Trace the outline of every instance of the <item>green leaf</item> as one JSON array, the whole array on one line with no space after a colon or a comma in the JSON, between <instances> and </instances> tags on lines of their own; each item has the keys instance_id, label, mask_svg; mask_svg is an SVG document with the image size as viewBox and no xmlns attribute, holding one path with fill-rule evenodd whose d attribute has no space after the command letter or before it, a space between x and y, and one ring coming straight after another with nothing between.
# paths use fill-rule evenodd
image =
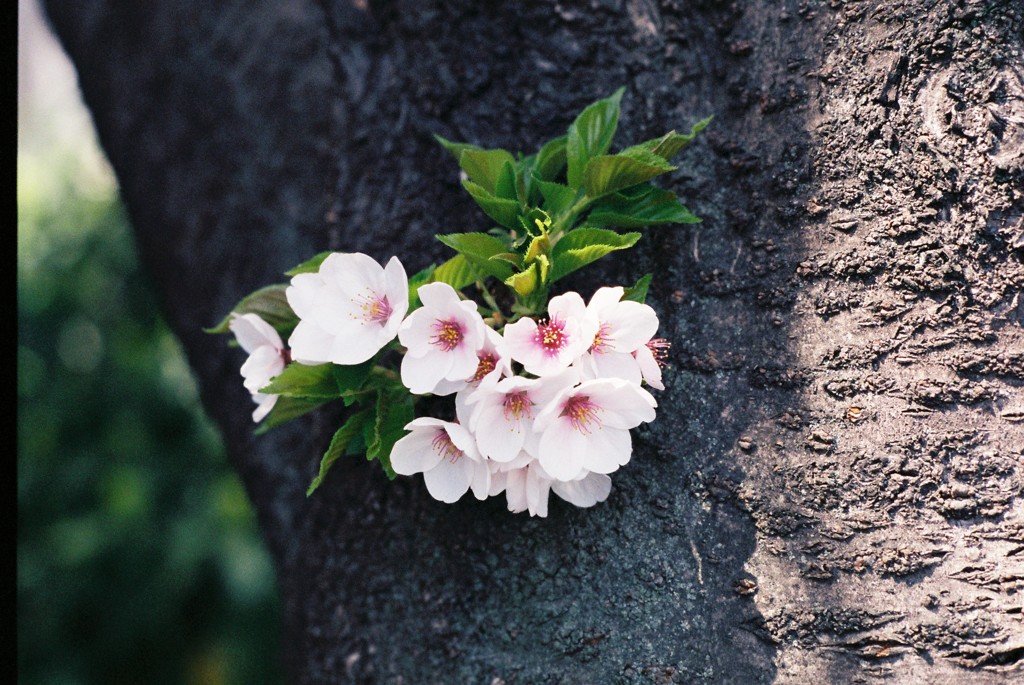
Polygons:
<instances>
[{"instance_id":1,"label":"green leaf","mask_svg":"<svg viewBox=\"0 0 1024 685\"><path fill-rule=\"evenodd\" d=\"M535 154L521 159L516 163L515 174L515 182L517 198L523 207L536 203L531 202L531 196L535 195L534 186L535 171L537 162L537 155Z\"/></svg>"},{"instance_id":2,"label":"green leaf","mask_svg":"<svg viewBox=\"0 0 1024 685\"><path fill-rule=\"evenodd\" d=\"M494 193L499 198L514 200L519 201L519 197L516 185L517 180L514 165L510 162L506 162L502 167L497 178Z\"/></svg>"},{"instance_id":3,"label":"green leaf","mask_svg":"<svg viewBox=\"0 0 1024 685\"><path fill-rule=\"evenodd\" d=\"M289 277L304 273L314 273L318 272L323 262L332 252L330 251L324 251L287 271L283 274Z\"/></svg>"},{"instance_id":4,"label":"green leaf","mask_svg":"<svg viewBox=\"0 0 1024 685\"><path fill-rule=\"evenodd\" d=\"M584 186L588 196L595 199L638 184L643 183L658 175L677 168L650 151L635 148L616 155L605 155L594 157L587 163L584 175Z\"/></svg>"},{"instance_id":5,"label":"green leaf","mask_svg":"<svg viewBox=\"0 0 1024 685\"><path fill-rule=\"evenodd\" d=\"M511 288L521 297L526 297L535 292L540 288L541 282L541 274L538 266L538 262L534 262L525 270L519 273L512 275L503 282Z\"/></svg>"},{"instance_id":6,"label":"green leaf","mask_svg":"<svg viewBox=\"0 0 1024 685\"><path fill-rule=\"evenodd\" d=\"M462 152L459 162L460 167L464 170L471 181L490 193L506 199L515 199L514 184L514 172L511 178L510 194L502 193L498 188L498 183L506 164L514 169L515 160L509 151L498 149L488 150L476 149L467 149Z\"/></svg>"},{"instance_id":7,"label":"green leaf","mask_svg":"<svg viewBox=\"0 0 1024 685\"><path fill-rule=\"evenodd\" d=\"M337 398L340 394L333 368L334 364L307 365L296 362L292 362L278 375L271 380L268 385L260 389L261 394L276 395L307 399L314 399L326 401Z\"/></svg>"},{"instance_id":8,"label":"green leaf","mask_svg":"<svg viewBox=\"0 0 1024 685\"><path fill-rule=\"evenodd\" d=\"M337 393L343 396L351 394L362 388L375 365L374 358L360 364L352 365L333 365L333 372Z\"/></svg>"},{"instance_id":9,"label":"green leaf","mask_svg":"<svg viewBox=\"0 0 1024 685\"><path fill-rule=\"evenodd\" d=\"M536 261L539 256L550 254L551 248L551 241L547 234L543 234L532 239L524 257L524 262L528 264Z\"/></svg>"},{"instance_id":10,"label":"green leaf","mask_svg":"<svg viewBox=\"0 0 1024 685\"><path fill-rule=\"evenodd\" d=\"M280 396L269 414L265 417L255 431L255 435L263 435L271 429L309 412L323 405L330 400L318 399L309 399Z\"/></svg>"},{"instance_id":11,"label":"green leaf","mask_svg":"<svg viewBox=\"0 0 1024 685\"><path fill-rule=\"evenodd\" d=\"M504 241L492 235L481 233L457 233L436 236L438 240L465 256L470 263L486 274L503 280L511 275L513 271L510 265L502 261L489 259L494 255L508 252L508 248Z\"/></svg>"},{"instance_id":12,"label":"green leaf","mask_svg":"<svg viewBox=\"0 0 1024 685\"><path fill-rule=\"evenodd\" d=\"M469 180L463 180L462 185L488 216L507 228L516 228L520 205L516 200L498 198L481 186Z\"/></svg>"},{"instance_id":13,"label":"green leaf","mask_svg":"<svg viewBox=\"0 0 1024 685\"><path fill-rule=\"evenodd\" d=\"M547 213L553 216L558 216L570 208L575 201L577 195L577 191L558 183L545 181L536 176L534 178L534 184L539 190L544 200L544 208Z\"/></svg>"},{"instance_id":14,"label":"green leaf","mask_svg":"<svg viewBox=\"0 0 1024 685\"><path fill-rule=\"evenodd\" d=\"M402 389L397 392L381 391L378 395L375 418L370 431L363 434L367 439L367 460L376 460L380 462L389 479L397 477L391 465L390 456L395 443L405 435L405 426L414 419L413 396Z\"/></svg>"},{"instance_id":15,"label":"green leaf","mask_svg":"<svg viewBox=\"0 0 1024 685\"><path fill-rule=\"evenodd\" d=\"M482 148L472 144L451 142L435 134L434 137L443 147L455 157L456 161L460 160L463 151L468 150L481 150Z\"/></svg>"},{"instance_id":16,"label":"green leaf","mask_svg":"<svg viewBox=\"0 0 1024 685\"><path fill-rule=\"evenodd\" d=\"M667 161L671 159L700 132L710 123L713 117L709 116L695 124L687 135L671 131L660 138L647 141L636 147L645 149L661 157Z\"/></svg>"},{"instance_id":17,"label":"green leaf","mask_svg":"<svg viewBox=\"0 0 1024 685\"><path fill-rule=\"evenodd\" d=\"M318 474L313 480L305 493L308 498L322 483L328 471L336 460L346 453L349 445L361 432L365 423L372 417L372 410L368 409L356 413L350 416L343 426L336 431L327 450L321 460Z\"/></svg>"},{"instance_id":18,"label":"green leaf","mask_svg":"<svg viewBox=\"0 0 1024 685\"><path fill-rule=\"evenodd\" d=\"M643 303L645 302L648 289L652 279L652 274L648 273L640 278L633 286L625 289L622 299L624 301L628 300Z\"/></svg>"},{"instance_id":19,"label":"green leaf","mask_svg":"<svg viewBox=\"0 0 1024 685\"><path fill-rule=\"evenodd\" d=\"M214 327L204 329L206 333L216 334L229 333L229 325L233 314L255 313L280 333L283 339L287 337L298 323L298 318L289 305L285 296L286 284L275 284L260 289L246 296L235 306L230 314Z\"/></svg>"},{"instance_id":20,"label":"green leaf","mask_svg":"<svg viewBox=\"0 0 1024 685\"><path fill-rule=\"evenodd\" d=\"M556 243L552 251L552 270L550 281L555 281L576 270L614 251L626 249L634 245L642 237L640 233L619 234L614 231L590 227L582 227L568 232Z\"/></svg>"},{"instance_id":21,"label":"green leaf","mask_svg":"<svg viewBox=\"0 0 1024 685\"><path fill-rule=\"evenodd\" d=\"M562 136L546 142L537 154L536 171L540 178L546 181L554 181L566 166L567 159L566 152L568 136Z\"/></svg>"},{"instance_id":22,"label":"green leaf","mask_svg":"<svg viewBox=\"0 0 1024 685\"><path fill-rule=\"evenodd\" d=\"M512 265L517 270L521 270L523 263L522 256L516 253L510 252L496 254L490 257L491 260L498 260L506 262Z\"/></svg>"},{"instance_id":23,"label":"green leaf","mask_svg":"<svg viewBox=\"0 0 1024 685\"><path fill-rule=\"evenodd\" d=\"M468 261L464 255L458 254L437 268L432 276L432 282L441 282L446 283L456 290L460 290L475 282L484 280L486 275Z\"/></svg>"},{"instance_id":24,"label":"green leaf","mask_svg":"<svg viewBox=\"0 0 1024 685\"><path fill-rule=\"evenodd\" d=\"M580 114L569 128L566 144L566 152L568 169L567 176L569 186L578 190L583 182L584 169L591 158L605 154L610 147L618 122L620 111L620 102L625 88L620 88L610 97L591 104Z\"/></svg>"},{"instance_id":25,"label":"green leaf","mask_svg":"<svg viewBox=\"0 0 1024 685\"><path fill-rule=\"evenodd\" d=\"M671 223L697 223L702 220L681 204L676 195L672 192L651 187L643 194L637 197L628 197L623 194L616 194L603 199L600 203L595 204L587 219L588 223L598 226L613 226L625 228L636 228L653 225Z\"/></svg>"}]
</instances>

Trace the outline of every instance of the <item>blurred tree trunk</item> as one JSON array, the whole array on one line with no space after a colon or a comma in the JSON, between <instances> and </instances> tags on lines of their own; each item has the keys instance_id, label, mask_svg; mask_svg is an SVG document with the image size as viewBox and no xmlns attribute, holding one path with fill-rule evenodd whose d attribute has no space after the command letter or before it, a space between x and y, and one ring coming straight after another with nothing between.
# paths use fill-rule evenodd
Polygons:
<instances>
[{"instance_id":1,"label":"blurred tree trunk","mask_svg":"<svg viewBox=\"0 0 1024 685\"><path fill-rule=\"evenodd\" d=\"M143 256L255 505L278 570L285 618L284 659L294 683L851 683L997 683L1021 677L1024 651L1020 595L1024 587L1024 333L1024 228L1024 6L1014 0L873 2L620 0L509 2L454 1L151 3L49 1L50 18L79 70L82 89L121 185ZM636 141L716 115L669 182L705 221L700 227L651 229L635 259L610 261L601 280L622 283L654 269L651 300L674 347L658 422L636 432L633 461L614 477L610 500L589 511L554 504L547 520L510 515L501 501L432 502L418 478L386 482L376 466L357 459L338 465L314 498L303 496L340 414L329 409L255 439L238 370L242 354L202 332L244 295L320 249L366 251L381 260L397 253L412 272L446 256L434 233L487 228L484 218L458 186L457 168L430 135L527 151L564 130L580 107L627 85L619 142ZM573 282L586 296L599 280Z\"/></svg>"}]
</instances>

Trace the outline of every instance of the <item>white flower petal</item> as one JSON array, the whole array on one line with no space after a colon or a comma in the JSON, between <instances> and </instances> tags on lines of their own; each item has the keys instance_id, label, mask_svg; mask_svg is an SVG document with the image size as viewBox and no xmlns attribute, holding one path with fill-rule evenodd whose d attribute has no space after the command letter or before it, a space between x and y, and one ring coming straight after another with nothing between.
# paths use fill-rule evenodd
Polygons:
<instances>
[{"instance_id":1,"label":"white flower petal","mask_svg":"<svg viewBox=\"0 0 1024 685\"><path fill-rule=\"evenodd\" d=\"M540 476L537 469L530 467L527 470L526 484L527 508L532 516L546 517L548 512L548 500L552 482Z\"/></svg>"},{"instance_id":2,"label":"white flower petal","mask_svg":"<svg viewBox=\"0 0 1024 685\"><path fill-rule=\"evenodd\" d=\"M290 337L288 342L293 360L307 364L317 364L324 363L329 361L335 338L311 321L305 320L300 320Z\"/></svg>"},{"instance_id":3,"label":"white flower petal","mask_svg":"<svg viewBox=\"0 0 1024 685\"><path fill-rule=\"evenodd\" d=\"M604 424L615 428L626 429L635 427L644 422L649 422L655 419L657 402L650 393L633 383L617 379L602 379L583 383L574 391L579 395L587 395L591 401L604 410L602 420Z\"/></svg>"},{"instance_id":4,"label":"white flower petal","mask_svg":"<svg viewBox=\"0 0 1024 685\"><path fill-rule=\"evenodd\" d=\"M449 372L454 359L449 355L426 354L420 358L407 353L403 358L400 369L400 373L403 384L414 394L421 394L432 393L439 381Z\"/></svg>"},{"instance_id":5,"label":"white flower petal","mask_svg":"<svg viewBox=\"0 0 1024 685\"><path fill-rule=\"evenodd\" d=\"M538 460L548 474L558 480L572 480L583 470L587 449L587 441L583 435L572 427L568 421L558 420L553 423L541 436L538 448Z\"/></svg>"},{"instance_id":6,"label":"white flower petal","mask_svg":"<svg viewBox=\"0 0 1024 685\"><path fill-rule=\"evenodd\" d=\"M258 423L269 414L275 405L279 396L277 395L254 395L253 399L259 402L258 407L253 411L252 416L253 421Z\"/></svg>"},{"instance_id":7,"label":"white flower petal","mask_svg":"<svg viewBox=\"0 0 1024 685\"><path fill-rule=\"evenodd\" d=\"M518 513L526 510L528 506L526 491L526 467L508 472L506 478L505 493L509 512Z\"/></svg>"},{"instance_id":8,"label":"white flower petal","mask_svg":"<svg viewBox=\"0 0 1024 685\"><path fill-rule=\"evenodd\" d=\"M490 405L480 410L475 423L475 432L478 446L482 455L499 462L508 462L518 456L524 444L527 434L532 428L527 421L510 421L506 419L503 407Z\"/></svg>"},{"instance_id":9,"label":"white flower petal","mask_svg":"<svg viewBox=\"0 0 1024 685\"><path fill-rule=\"evenodd\" d=\"M562 499L579 507L589 507L606 500L610 492L611 480L606 474L590 473L585 478L567 482L551 482L551 489Z\"/></svg>"},{"instance_id":10,"label":"white flower petal","mask_svg":"<svg viewBox=\"0 0 1024 685\"><path fill-rule=\"evenodd\" d=\"M639 364L631 354L624 352L610 351L602 353L595 353L588 355L591 359L596 378L616 378L628 381L639 386L642 380L642 376Z\"/></svg>"},{"instance_id":11,"label":"white flower petal","mask_svg":"<svg viewBox=\"0 0 1024 685\"><path fill-rule=\"evenodd\" d=\"M428 428L416 430L397 441L392 449L390 458L393 470L400 475L411 475L433 469L440 463L442 456L433 444L436 428Z\"/></svg>"},{"instance_id":12,"label":"white flower petal","mask_svg":"<svg viewBox=\"0 0 1024 685\"><path fill-rule=\"evenodd\" d=\"M280 373L284 367L284 361L280 352L269 345L264 345L255 349L242 366L241 373L244 379L244 385L251 393L255 393L267 385L272 378Z\"/></svg>"},{"instance_id":13,"label":"white flower petal","mask_svg":"<svg viewBox=\"0 0 1024 685\"><path fill-rule=\"evenodd\" d=\"M645 345L637 349L633 354L640 367L643 379L649 385L659 390L665 390L662 380L662 373L661 368L650 348Z\"/></svg>"},{"instance_id":14,"label":"white flower petal","mask_svg":"<svg viewBox=\"0 0 1024 685\"><path fill-rule=\"evenodd\" d=\"M259 316L252 313L245 314L233 314L229 324L229 328L244 351L251 354L259 347L270 346L278 350L282 350L284 346L277 331Z\"/></svg>"},{"instance_id":15,"label":"white flower petal","mask_svg":"<svg viewBox=\"0 0 1024 685\"><path fill-rule=\"evenodd\" d=\"M317 274L309 273L294 275L289 286L285 291L286 298L291 309L302 320L309 320L313 314L313 307L316 295L323 284L323 279Z\"/></svg>"},{"instance_id":16,"label":"white flower petal","mask_svg":"<svg viewBox=\"0 0 1024 685\"><path fill-rule=\"evenodd\" d=\"M592 431L587 437L587 442L584 468L589 471L604 474L611 473L628 462L631 456L631 438L628 430L612 428L605 426Z\"/></svg>"},{"instance_id":17,"label":"white flower petal","mask_svg":"<svg viewBox=\"0 0 1024 685\"><path fill-rule=\"evenodd\" d=\"M479 500L483 500L488 497L491 486L491 481L492 475L489 468L485 462L475 462L464 460L468 464L467 469L470 474L470 488L474 496Z\"/></svg>"},{"instance_id":18,"label":"white flower petal","mask_svg":"<svg viewBox=\"0 0 1024 685\"><path fill-rule=\"evenodd\" d=\"M459 463L461 458L454 463L447 459L443 459L436 467L424 473L424 479L428 492L433 498L446 503L454 503L463 496L470 487L470 474L464 465Z\"/></svg>"},{"instance_id":19,"label":"white flower petal","mask_svg":"<svg viewBox=\"0 0 1024 685\"><path fill-rule=\"evenodd\" d=\"M626 301L618 304L608 317L600 322L609 324L614 342L615 351L630 353L649 342L657 331L659 324L657 316L653 309L647 305L638 302Z\"/></svg>"}]
</instances>

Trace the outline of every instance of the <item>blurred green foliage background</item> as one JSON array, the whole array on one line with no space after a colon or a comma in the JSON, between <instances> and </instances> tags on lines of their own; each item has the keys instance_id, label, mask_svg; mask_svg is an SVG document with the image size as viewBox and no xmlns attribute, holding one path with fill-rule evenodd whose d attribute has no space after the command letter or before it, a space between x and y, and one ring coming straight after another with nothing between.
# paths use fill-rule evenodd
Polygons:
<instances>
[{"instance_id":1,"label":"blurred green foliage background","mask_svg":"<svg viewBox=\"0 0 1024 685\"><path fill-rule=\"evenodd\" d=\"M279 684L279 621L273 569L256 530L255 518L240 482L227 465L218 434L201 412L195 386L178 344L158 315L156 300L137 263L131 235L112 175L99 159L92 134L74 140L23 140L19 121L17 299L18 303L17 622L18 682L22 684Z\"/></svg>"}]
</instances>

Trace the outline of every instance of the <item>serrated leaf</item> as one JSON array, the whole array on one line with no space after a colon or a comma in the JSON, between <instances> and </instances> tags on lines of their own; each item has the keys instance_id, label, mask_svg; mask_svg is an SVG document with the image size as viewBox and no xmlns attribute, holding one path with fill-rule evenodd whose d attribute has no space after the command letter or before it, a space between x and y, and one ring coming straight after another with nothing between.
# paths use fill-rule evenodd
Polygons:
<instances>
[{"instance_id":1,"label":"serrated leaf","mask_svg":"<svg viewBox=\"0 0 1024 685\"><path fill-rule=\"evenodd\" d=\"M262 394L328 401L339 397L340 394L334 372L334 364L307 365L292 361L281 373L275 377L264 387L259 390Z\"/></svg>"},{"instance_id":2,"label":"serrated leaf","mask_svg":"<svg viewBox=\"0 0 1024 685\"><path fill-rule=\"evenodd\" d=\"M459 161L463 151L468 150L481 150L482 148L473 144L452 142L445 139L440 136L435 134L434 137L445 149L455 157L456 161Z\"/></svg>"},{"instance_id":3,"label":"serrated leaf","mask_svg":"<svg viewBox=\"0 0 1024 685\"><path fill-rule=\"evenodd\" d=\"M537 154L536 171L542 180L549 181L554 181L566 166L567 159L566 154L567 136L562 136L546 142Z\"/></svg>"},{"instance_id":4,"label":"serrated leaf","mask_svg":"<svg viewBox=\"0 0 1024 685\"><path fill-rule=\"evenodd\" d=\"M522 256L516 253L507 252L505 253L496 254L490 257L491 260L498 260L506 262L512 265L516 270L520 270L522 268L523 264Z\"/></svg>"},{"instance_id":5,"label":"serrated leaf","mask_svg":"<svg viewBox=\"0 0 1024 685\"><path fill-rule=\"evenodd\" d=\"M307 489L306 494L308 498L321 485L328 471L335 461L347 452L349 446L355 438L359 436L365 422L372 416L372 410L367 409L351 415L341 428L336 431L327 450L321 460L318 473Z\"/></svg>"},{"instance_id":6,"label":"serrated leaf","mask_svg":"<svg viewBox=\"0 0 1024 685\"><path fill-rule=\"evenodd\" d=\"M589 227L582 227L568 232L557 242L552 250L552 269L550 281L553 282L578 269L614 251L626 249L634 245L642 237L640 233L619 234L611 230Z\"/></svg>"},{"instance_id":7,"label":"serrated leaf","mask_svg":"<svg viewBox=\"0 0 1024 685\"><path fill-rule=\"evenodd\" d=\"M677 168L652 152L641 149L634 149L615 155L603 155L592 158L587 164L584 174L584 187L587 195L591 198L596 199L623 189L643 183L661 174Z\"/></svg>"},{"instance_id":8,"label":"serrated leaf","mask_svg":"<svg viewBox=\"0 0 1024 685\"><path fill-rule=\"evenodd\" d=\"M405 427L414 417L413 396L406 392L396 392L380 391L376 405L376 415L372 423L372 431L363 434L367 439L367 459L379 461L389 479L394 479L397 475L391 466L390 455L395 443L405 435Z\"/></svg>"},{"instance_id":9,"label":"serrated leaf","mask_svg":"<svg viewBox=\"0 0 1024 685\"><path fill-rule=\"evenodd\" d=\"M630 198L622 194L616 194L605 198L595 205L587 218L587 222L596 226L612 226L626 228L637 228L653 225L671 223L699 223L701 219L689 211L678 199L673 192L650 187L647 192L637 197Z\"/></svg>"},{"instance_id":10,"label":"serrated leaf","mask_svg":"<svg viewBox=\"0 0 1024 685\"><path fill-rule=\"evenodd\" d=\"M283 274L289 277L304 273L315 273L319 271L320 267L325 259L333 253L330 251L324 251L307 260L287 271Z\"/></svg>"},{"instance_id":11,"label":"serrated leaf","mask_svg":"<svg viewBox=\"0 0 1024 685\"><path fill-rule=\"evenodd\" d=\"M645 302L647 293L652 279L652 274L648 273L640 278L633 286L625 289L622 299L641 303Z\"/></svg>"},{"instance_id":12,"label":"serrated leaf","mask_svg":"<svg viewBox=\"0 0 1024 685\"><path fill-rule=\"evenodd\" d=\"M524 263L528 264L534 262L540 256L549 254L551 249L551 242L548 236L545 234L532 239L524 257Z\"/></svg>"},{"instance_id":13,"label":"serrated leaf","mask_svg":"<svg viewBox=\"0 0 1024 685\"><path fill-rule=\"evenodd\" d=\"M263 435L271 429L307 413L323 405L330 400L316 399L307 399L282 396L278 398L272 409L259 425L254 432L257 435Z\"/></svg>"},{"instance_id":14,"label":"serrated leaf","mask_svg":"<svg viewBox=\"0 0 1024 685\"><path fill-rule=\"evenodd\" d=\"M516 173L512 162L506 162L502 167L497 178L494 193L496 197L519 201L516 185Z\"/></svg>"},{"instance_id":15,"label":"serrated leaf","mask_svg":"<svg viewBox=\"0 0 1024 685\"><path fill-rule=\"evenodd\" d=\"M540 192L544 200L544 210L549 214L553 216L557 216L568 210L573 204L577 195L577 191L558 183L545 181L536 176L534 178L534 184Z\"/></svg>"},{"instance_id":16,"label":"serrated leaf","mask_svg":"<svg viewBox=\"0 0 1024 685\"><path fill-rule=\"evenodd\" d=\"M215 326L203 330L212 334L221 334L230 332L229 325L233 314L253 313L258 315L276 330L285 340L298 323L298 318L294 313L288 303L285 294L288 284L275 284L260 289L246 296L233 308L231 313Z\"/></svg>"},{"instance_id":17,"label":"serrated leaf","mask_svg":"<svg viewBox=\"0 0 1024 685\"><path fill-rule=\"evenodd\" d=\"M637 146L648 150L666 160L670 160L701 131L710 123L714 117L710 116L694 124L688 134L682 134L672 131L659 138L644 142Z\"/></svg>"},{"instance_id":18,"label":"serrated leaf","mask_svg":"<svg viewBox=\"0 0 1024 685\"><path fill-rule=\"evenodd\" d=\"M534 179L537 160L537 155L535 154L523 158L517 161L515 169L515 176L516 196L522 206L528 206L535 203L532 202L532 196L536 194L534 186Z\"/></svg>"},{"instance_id":19,"label":"serrated leaf","mask_svg":"<svg viewBox=\"0 0 1024 685\"><path fill-rule=\"evenodd\" d=\"M362 388L375 365L374 358L360 364L354 365L333 365L333 375L338 394L343 395L355 392Z\"/></svg>"},{"instance_id":20,"label":"serrated leaf","mask_svg":"<svg viewBox=\"0 0 1024 685\"><path fill-rule=\"evenodd\" d=\"M460 290L475 282L484 280L486 275L470 263L463 254L458 254L437 268L433 275L432 282L441 282L446 283L456 290Z\"/></svg>"},{"instance_id":21,"label":"serrated leaf","mask_svg":"<svg viewBox=\"0 0 1024 685\"><path fill-rule=\"evenodd\" d=\"M499 179L502 175L504 167L507 164L514 168L515 161L513 156L508 151L500 149L485 150L481 149L465 149L459 159L460 166L466 173L470 181L478 185L491 194L508 199L515 199L514 185L510 187L511 194L503 195L497 188Z\"/></svg>"},{"instance_id":22,"label":"serrated leaf","mask_svg":"<svg viewBox=\"0 0 1024 685\"><path fill-rule=\"evenodd\" d=\"M483 233L458 233L436 236L438 240L460 253L474 266L486 274L503 280L513 273L511 266L504 262L489 259L494 255L507 252L508 248L504 241L494 236Z\"/></svg>"},{"instance_id":23,"label":"serrated leaf","mask_svg":"<svg viewBox=\"0 0 1024 685\"><path fill-rule=\"evenodd\" d=\"M609 149L617 127L620 111L620 102L625 88L620 88L610 97L591 104L580 114L569 128L566 144L568 186L574 189L579 189L583 182L584 171L588 162L591 158L605 154Z\"/></svg>"},{"instance_id":24,"label":"serrated leaf","mask_svg":"<svg viewBox=\"0 0 1024 685\"><path fill-rule=\"evenodd\" d=\"M469 180L463 180L462 185L488 216L506 228L516 228L520 207L517 201L497 197L481 186Z\"/></svg>"},{"instance_id":25,"label":"serrated leaf","mask_svg":"<svg viewBox=\"0 0 1024 685\"><path fill-rule=\"evenodd\" d=\"M503 282L511 288L521 297L526 297L537 291L540 287L541 283L541 273L537 262L533 262L525 271L512 275Z\"/></svg>"}]
</instances>

